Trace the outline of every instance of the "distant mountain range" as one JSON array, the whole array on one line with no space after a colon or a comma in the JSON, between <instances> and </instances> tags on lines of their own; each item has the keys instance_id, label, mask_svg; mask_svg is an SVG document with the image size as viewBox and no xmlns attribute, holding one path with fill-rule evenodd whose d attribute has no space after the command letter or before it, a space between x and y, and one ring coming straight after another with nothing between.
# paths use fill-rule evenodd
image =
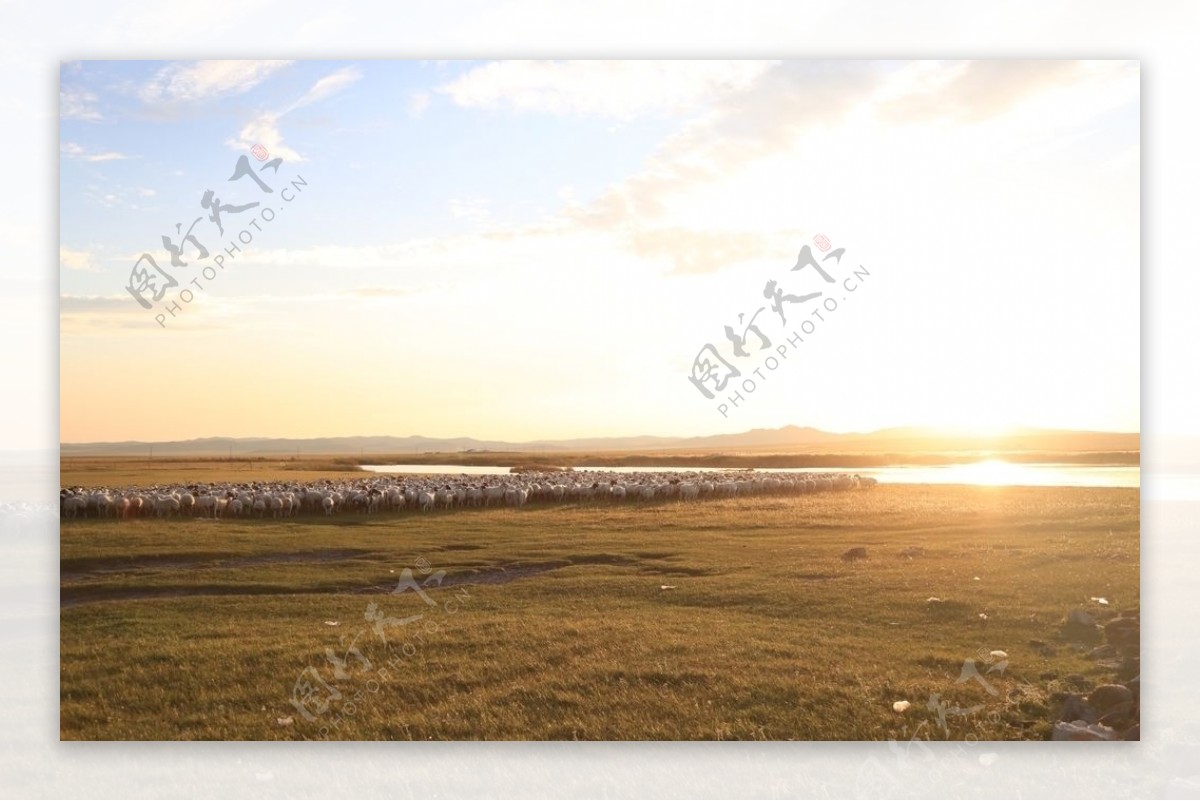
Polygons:
<instances>
[{"instance_id":1,"label":"distant mountain range","mask_svg":"<svg viewBox=\"0 0 1200 801\"><path fill-rule=\"evenodd\" d=\"M208 456L329 455L388 455L501 451L509 452L679 451L712 452L886 453L984 451L1034 451L1039 452L1140 451L1140 434L1021 428L1003 436L974 436L949 433L931 428L907 427L884 429L867 433L832 433L813 428L789 426L776 429L755 429L741 433L691 437L636 436L515 442L482 440L465 437L452 438L376 436L334 437L296 439L278 438L208 438L161 442L139 442L61 443L62 456L105 455Z\"/></svg>"}]
</instances>

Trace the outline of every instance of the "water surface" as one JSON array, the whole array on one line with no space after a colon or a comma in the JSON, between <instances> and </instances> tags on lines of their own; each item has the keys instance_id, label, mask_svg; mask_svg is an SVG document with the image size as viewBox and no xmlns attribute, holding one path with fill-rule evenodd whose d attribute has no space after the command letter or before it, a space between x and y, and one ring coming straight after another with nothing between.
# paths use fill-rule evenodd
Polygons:
<instances>
[{"instance_id":1,"label":"water surface","mask_svg":"<svg viewBox=\"0 0 1200 801\"><path fill-rule=\"evenodd\" d=\"M1038 463L1013 463L995 458L971 463L947 465L904 465L864 468L786 468L756 470L751 472L788 473L848 473L875 477L880 483L897 484L963 484L983 486L1112 487L1138 488L1140 484L1140 467L1129 465L1116 466ZM364 470L386 473L472 475L509 475L511 471L509 467L472 465L363 465ZM667 466L625 467L581 467L574 470L602 470L615 473L681 472L684 468ZM692 467L687 472L706 473L732 472L732 468Z\"/></svg>"}]
</instances>

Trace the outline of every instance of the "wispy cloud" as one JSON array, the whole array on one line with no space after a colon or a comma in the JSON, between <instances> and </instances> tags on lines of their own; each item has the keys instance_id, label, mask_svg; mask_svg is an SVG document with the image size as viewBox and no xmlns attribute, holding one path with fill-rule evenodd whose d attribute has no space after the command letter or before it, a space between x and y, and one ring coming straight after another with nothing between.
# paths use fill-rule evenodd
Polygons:
<instances>
[{"instance_id":1,"label":"wispy cloud","mask_svg":"<svg viewBox=\"0 0 1200 801\"><path fill-rule=\"evenodd\" d=\"M60 118L64 120L70 119L97 122L104 118L96 107L99 98L93 93L75 88L61 87L60 92Z\"/></svg>"},{"instance_id":2,"label":"wispy cloud","mask_svg":"<svg viewBox=\"0 0 1200 801\"><path fill-rule=\"evenodd\" d=\"M119 152L99 150L94 148L88 148L73 142L66 142L61 145L61 153L67 158L92 162L102 162L118 160L125 160L132 157Z\"/></svg>"},{"instance_id":3,"label":"wispy cloud","mask_svg":"<svg viewBox=\"0 0 1200 801\"><path fill-rule=\"evenodd\" d=\"M687 110L703 104L726 92L742 90L754 82L772 63L764 61L505 61L490 63L476 68L436 90L451 97L460 106L480 108L510 107L521 110L627 119L640 114Z\"/></svg>"},{"instance_id":4,"label":"wispy cloud","mask_svg":"<svg viewBox=\"0 0 1200 801\"><path fill-rule=\"evenodd\" d=\"M468 198L454 199L449 200L449 210L452 217L459 219L464 219L475 222L482 222L490 219L489 201L485 198L472 197Z\"/></svg>"},{"instance_id":5,"label":"wispy cloud","mask_svg":"<svg viewBox=\"0 0 1200 801\"><path fill-rule=\"evenodd\" d=\"M940 118L976 122L1005 113L1021 102L1058 85L1076 80L1083 74L1083 63L1072 61L966 61L955 64L940 64L936 62L918 62L909 66L893 83L900 89L879 105L881 114L890 119L902 122L927 121Z\"/></svg>"},{"instance_id":6,"label":"wispy cloud","mask_svg":"<svg viewBox=\"0 0 1200 801\"><path fill-rule=\"evenodd\" d=\"M774 234L758 232L729 230L700 230L678 227L659 227L632 232L629 239L633 252L640 257L653 259L661 258L671 265L668 272L678 274L701 274L735 266L751 260L773 257L782 258L794 248L797 234Z\"/></svg>"},{"instance_id":7,"label":"wispy cloud","mask_svg":"<svg viewBox=\"0 0 1200 801\"><path fill-rule=\"evenodd\" d=\"M412 288L380 287L362 287L346 291L344 294L358 298L389 298L406 297L417 293L418 289Z\"/></svg>"},{"instance_id":8,"label":"wispy cloud","mask_svg":"<svg viewBox=\"0 0 1200 801\"><path fill-rule=\"evenodd\" d=\"M362 76L357 68L350 66L339 69L315 82L306 93L281 111L262 111L241 129L236 138L226 141L230 147L237 150L244 150L259 144L266 148L271 155L292 162L301 162L306 160L300 153L285 143L279 124L284 116L298 109L327 98L360 80Z\"/></svg>"},{"instance_id":9,"label":"wispy cloud","mask_svg":"<svg viewBox=\"0 0 1200 801\"><path fill-rule=\"evenodd\" d=\"M355 66L347 66L319 79L306 93L280 115L324 99L338 92L361 79L361 73Z\"/></svg>"},{"instance_id":10,"label":"wispy cloud","mask_svg":"<svg viewBox=\"0 0 1200 801\"><path fill-rule=\"evenodd\" d=\"M91 253L66 247L60 245L60 267L65 269L86 272L99 272L100 269Z\"/></svg>"},{"instance_id":11,"label":"wispy cloud","mask_svg":"<svg viewBox=\"0 0 1200 801\"><path fill-rule=\"evenodd\" d=\"M431 97L429 93L424 91L413 92L409 99L408 108L410 116L414 118L419 118L424 115L431 102Z\"/></svg>"},{"instance_id":12,"label":"wispy cloud","mask_svg":"<svg viewBox=\"0 0 1200 801\"><path fill-rule=\"evenodd\" d=\"M159 70L138 92L140 99L147 104L190 102L198 102L216 98L241 94L260 84L274 73L293 62L282 60L247 60L241 61L223 60L171 64Z\"/></svg>"}]
</instances>

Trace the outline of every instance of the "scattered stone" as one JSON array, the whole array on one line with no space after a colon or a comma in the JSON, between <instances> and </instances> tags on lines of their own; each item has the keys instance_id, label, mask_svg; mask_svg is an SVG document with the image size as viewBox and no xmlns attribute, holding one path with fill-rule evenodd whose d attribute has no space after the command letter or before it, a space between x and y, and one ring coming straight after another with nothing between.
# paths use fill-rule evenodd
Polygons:
<instances>
[{"instance_id":1,"label":"scattered stone","mask_svg":"<svg viewBox=\"0 0 1200 801\"><path fill-rule=\"evenodd\" d=\"M1115 710L1101 717L1098 722L1101 724L1122 732L1127 730L1131 727L1139 724L1138 715L1134 709L1132 703L1128 707Z\"/></svg>"},{"instance_id":2,"label":"scattered stone","mask_svg":"<svg viewBox=\"0 0 1200 801\"><path fill-rule=\"evenodd\" d=\"M1118 650L1125 652L1137 652L1140 647L1140 620L1137 618L1121 616L1104 625L1104 633L1106 641Z\"/></svg>"},{"instance_id":3,"label":"scattered stone","mask_svg":"<svg viewBox=\"0 0 1200 801\"><path fill-rule=\"evenodd\" d=\"M282 726L291 725L294 721L293 717L289 716L287 717L283 717L277 718L277 724Z\"/></svg>"},{"instance_id":4,"label":"scattered stone","mask_svg":"<svg viewBox=\"0 0 1200 801\"><path fill-rule=\"evenodd\" d=\"M932 605L936 605L944 603L943 599L936 597L928 597L926 603Z\"/></svg>"},{"instance_id":5,"label":"scattered stone","mask_svg":"<svg viewBox=\"0 0 1200 801\"><path fill-rule=\"evenodd\" d=\"M1140 657L1126 657L1120 664L1117 670L1117 680L1123 682L1127 682L1140 676Z\"/></svg>"},{"instance_id":6,"label":"scattered stone","mask_svg":"<svg viewBox=\"0 0 1200 801\"><path fill-rule=\"evenodd\" d=\"M1116 731L1100 724L1088 724L1084 721L1080 720L1072 722L1060 721L1055 724L1051 739L1055 741L1109 741L1121 739Z\"/></svg>"},{"instance_id":7,"label":"scattered stone","mask_svg":"<svg viewBox=\"0 0 1200 801\"><path fill-rule=\"evenodd\" d=\"M1096 687L1087 697L1087 702L1102 716L1121 709L1133 709L1133 694L1128 688L1119 684L1106 684Z\"/></svg>"},{"instance_id":8,"label":"scattered stone","mask_svg":"<svg viewBox=\"0 0 1200 801\"><path fill-rule=\"evenodd\" d=\"M676 589L676 585L661 585L660 588L661 591L673 590Z\"/></svg>"},{"instance_id":9,"label":"scattered stone","mask_svg":"<svg viewBox=\"0 0 1200 801\"><path fill-rule=\"evenodd\" d=\"M1066 620L1066 624L1069 625L1084 627L1090 627L1096 625L1096 620L1094 616L1083 610L1076 609L1069 613Z\"/></svg>"},{"instance_id":10,"label":"scattered stone","mask_svg":"<svg viewBox=\"0 0 1200 801\"><path fill-rule=\"evenodd\" d=\"M1008 659L1008 653L1002 650L991 650L989 656L993 658L1004 659Z\"/></svg>"},{"instance_id":11,"label":"scattered stone","mask_svg":"<svg viewBox=\"0 0 1200 801\"><path fill-rule=\"evenodd\" d=\"M1093 683L1081 674L1075 673L1067 676L1063 679L1063 683L1067 686L1078 691L1087 691L1092 688Z\"/></svg>"},{"instance_id":12,"label":"scattered stone","mask_svg":"<svg viewBox=\"0 0 1200 801\"><path fill-rule=\"evenodd\" d=\"M1102 597L1090 597L1089 601L1090 600L1095 602L1101 605L1108 605L1109 603L1107 599Z\"/></svg>"},{"instance_id":13,"label":"scattered stone","mask_svg":"<svg viewBox=\"0 0 1200 801\"><path fill-rule=\"evenodd\" d=\"M1090 643L1099 641L1102 636L1102 632L1094 616L1083 610L1075 609L1068 614L1063 624L1061 631L1062 637L1071 642L1079 642Z\"/></svg>"},{"instance_id":14,"label":"scattered stone","mask_svg":"<svg viewBox=\"0 0 1200 801\"><path fill-rule=\"evenodd\" d=\"M1095 723L1099 720L1100 714L1087 700L1083 695L1076 693L1068 695L1057 718L1061 722L1081 721L1088 724Z\"/></svg>"},{"instance_id":15,"label":"scattered stone","mask_svg":"<svg viewBox=\"0 0 1200 801\"><path fill-rule=\"evenodd\" d=\"M868 558L867 549L864 547L856 547L848 550L843 553L841 558L845 561L854 561Z\"/></svg>"},{"instance_id":16,"label":"scattered stone","mask_svg":"<svg viewBox=\"0 0 1200 801\"><path fill-rule=\"evenodd\" d=\"M335 627L340 625L340 621L330 621L328 620L323 622L326 626Z\"/></svg>"},{"instance_id":17,"label":"scattered stone","mask_svg":"<svg viewBox=\"0 0 1200 801\"><path fill-rule=\"evenodd\" d=\"M1041 656L1045 657L1049 657L1053 656L1057 653L1057 649L1053 646L1041 640L1034 639L1028 641L1028 645L1037 653Z\"/></svg>"},{"instance_id":18,"label":"scattered stone","mask_svg":"<svg viewBox=\"0 0 1200 801\"><path fill-rule=\"evenodd\" d=\"M1140 711L1136 694L1140 691L1140 678L1133 689L1119 684L1103 684L1094 688L1085 696L1079 693L1071 693L1063 699L1064 703L1055 723L1052 740L1095 740L1140 739ZM1066 683L1077 685L1087 680L1077 674L1067 677Z\"/></svg>"},{"instance_id":19,"label":"scattered stone","mask_svg":"<svg viewBox=\"0 0 1200 801\"><path fill-rule=\"evenodd\" d=\"M892 707L895 712L902 713L906 711L911 707L911 703L906 700L901 700L893 703Z\"/></svg>"}]
</instances>

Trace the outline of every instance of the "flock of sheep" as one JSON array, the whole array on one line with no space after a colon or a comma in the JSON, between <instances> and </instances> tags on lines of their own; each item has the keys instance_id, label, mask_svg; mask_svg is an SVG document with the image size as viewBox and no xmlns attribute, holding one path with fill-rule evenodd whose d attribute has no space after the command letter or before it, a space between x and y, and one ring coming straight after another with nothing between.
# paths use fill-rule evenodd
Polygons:
<instances>
[{"instance_id":1,"label":"flock of sheep","mask_svg":"<svg viewBox=\"0 0 1200 801\"><path fill-rule=\"evenodd\" d=\"M875 478L829 473L696 473L692 472L619 474L603 471L572 471L495 476L380 476L344 481L221 483L119 490L74 488L61 490L61 516L65 519L84 517L132 518L207 517L289 518L302 514L324 514L447 510L460 507L523 506L528 503L643 503L663 500L694 501L703 499L766 494L788 495L870 488L876 484Z\"/></svg>"}]
</instances>

